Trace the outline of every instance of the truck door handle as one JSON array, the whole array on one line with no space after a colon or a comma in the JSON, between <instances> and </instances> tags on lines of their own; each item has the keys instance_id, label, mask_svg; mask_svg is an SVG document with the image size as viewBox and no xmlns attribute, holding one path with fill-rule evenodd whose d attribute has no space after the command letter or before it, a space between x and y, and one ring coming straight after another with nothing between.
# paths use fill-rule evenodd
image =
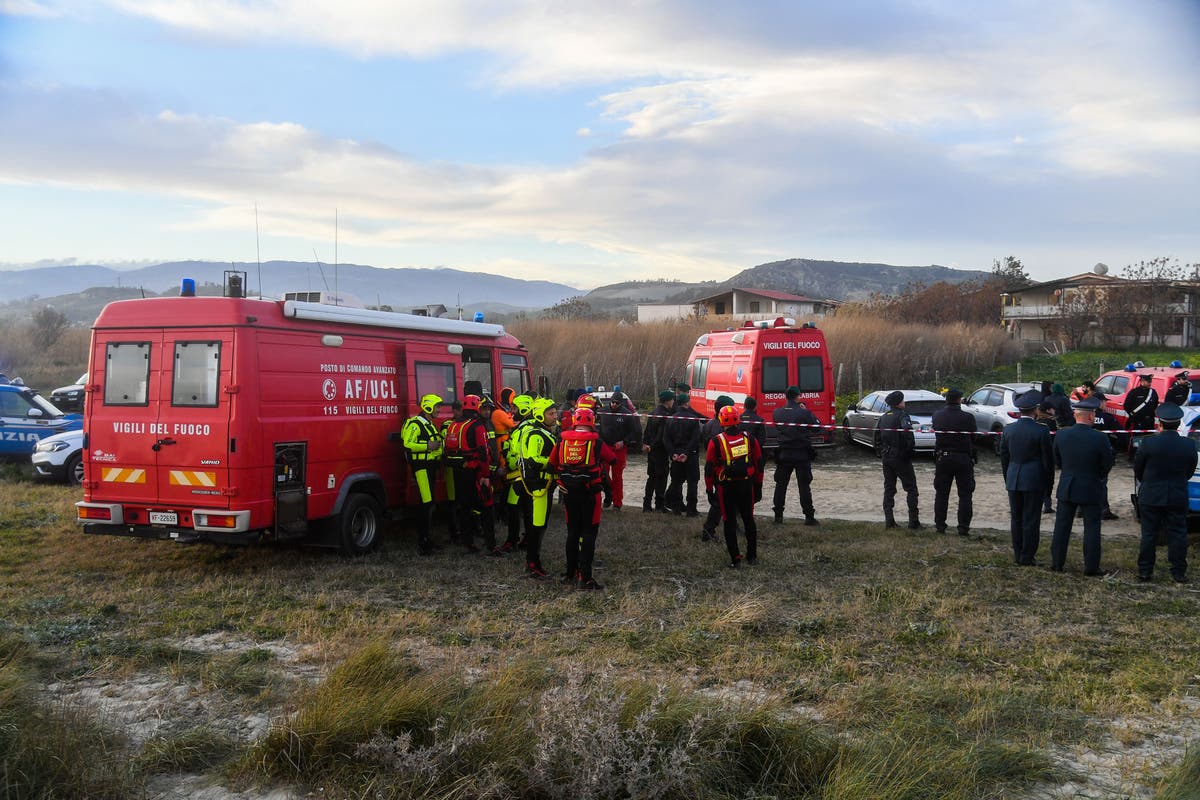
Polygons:
<instances>
[{"instance_id":1,"label":"truck door handle","mask_svg":"<svg viewBox=\"0 0 1200 800\"><path fill-rule=\"evenodd\" d=\"M176 440L168 438L164 438L156 441L152 447L152 451L158 452L164 446L177 444Z\"/></svg>"}]
</instances>

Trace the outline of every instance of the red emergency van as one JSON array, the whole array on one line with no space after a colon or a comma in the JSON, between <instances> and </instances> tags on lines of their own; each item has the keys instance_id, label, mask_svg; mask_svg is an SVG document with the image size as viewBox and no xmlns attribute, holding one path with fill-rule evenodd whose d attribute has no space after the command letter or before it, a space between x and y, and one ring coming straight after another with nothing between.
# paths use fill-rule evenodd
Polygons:
<instances>
[{"instance_id":1,"label":"red emergency van","mask_svg":"<svg viewBox=\"0 0 1200 800\"><path fill-rule=\"evenodd\" d=\"M531 390L527 349L499 325L295 301L242 298L236 284L221 297L182 296L121 301L108 305L94 322L87 384L84 499L76 511L86 533L228 543L304 538L362 554L378 545L385 511L417 502L405 465L398 431L426 392L450 402L467 393L497 393L502 386Z\"/></svg>"},{"instance_id":2,"label":"red emergency van","mask_svg":"<svg viewBox=\"0 0 1200 800\"><path fill-rule=\"evenodd\" d=\"M823 333L810 322L799 326L789 317L764 321L747 321L742 327L705 333L698 338L688 359L685 382L691 385L692 408L709 417L713 416L713 401L722 394L731 397L740 411L747 396L754 396L758 403L757 412L769 422L775 409L786 405L785 391L790 385L800 388L800 399L825 427L813 433L813 444L833 444L835 393L831 363ZM767 425L768 449L774 449L777 436L774 427Z\"/></svg>"}]
</instances>

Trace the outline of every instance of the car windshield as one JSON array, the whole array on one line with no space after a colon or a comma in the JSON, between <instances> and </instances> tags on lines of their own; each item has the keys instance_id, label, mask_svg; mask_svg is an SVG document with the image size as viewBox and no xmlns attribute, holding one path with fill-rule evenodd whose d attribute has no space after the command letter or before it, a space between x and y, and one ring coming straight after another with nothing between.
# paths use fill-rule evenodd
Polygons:
<instances>
[{"instance_id":1,"label":"car windshield","mask_svg":"<svg viewBox=\"0 0 1200 800\"><path fill-rule=\"evenodd\" d=\"M30 403L34 406L41 409L46 417L51 417L55 418L64 416L64 413L41 396L35 393L31 393L26 396Z\"/></svg>"},{"instance_id":2,"label":"car windshield","mask_svg":"<svg viewBox=\"0 0 1200 800\"><path fill-rule=\"evenodd\" d=\"M945 405L945 400L914 400L905 402L905 410L912 416L931 416Z\"/></svg>"}]
</instances>

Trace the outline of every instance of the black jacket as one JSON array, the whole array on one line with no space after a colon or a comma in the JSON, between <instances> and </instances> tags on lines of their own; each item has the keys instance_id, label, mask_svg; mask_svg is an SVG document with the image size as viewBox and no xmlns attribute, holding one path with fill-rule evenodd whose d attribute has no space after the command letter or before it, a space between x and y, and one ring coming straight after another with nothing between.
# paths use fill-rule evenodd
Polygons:
<instances>
[{"instance_id":1,"label":"black jacket","mask_svg":"<svg viewBox=\"0 0 1200 800\"><path fill-rule=\"evenodd\" d=\"M882 459L891 461L910 460L915 452L915 438L911 428L911 420L907 412L900 408L892 407L880 417L878 425L881 437L882 449Z\"/></svg>"},{"instance_id":2,"label":"black jacket","mask_svg":"<svg viewBox=\"0 0 1200 800\"><path fill-rule=\"evenodd\" d=\"M1157 506L1186 510L1188 506L1188 483L1196 469L1198 456L1194 441L1173 431L1164 431L1143 440L1137 450L1134 462L1134 476L1140 483L1138 494L1139 504L1146 506Z\"/></svg>"},{"instance_id":3,"label":"black jacket","mask_svg":"<svg viewBox=\"0 0 1200 800\"><path fill-rule=\"evenodd\" d=\"M707 418L685 405L676 409L672 419L668 421L663 434L663 444L668 454L673 456L681 454L697 458L701 439L701 428Z\"/></svg>"},{"instance_id":4,"label":"black jacket","mask_svg":"<svg viewBox=\"0 0 1200 800\"><path fill-rule=\"evenodd\" d=\"M811 442L811 435L817 428L809 427L819 424L814 414L806 408L795 403L788 403L787 405L775 410L773 414L773 421L777 426L778 460L792 462L813 460L814 451Z\"/></svg>"},{"instance_id":5,"label":"black jacket","mask_svg":"<svg viewBox=\"0 0 1200 800\"><path fill-rule=\"evenodd\" d=\"M962 410L958 403L949 403L933 414L932 423L935 433L935 448L937 452L966 454L973 457L975 453L974 441L977 433L977 427L975 419L972 415Z\"/></svg>"},{"instance_id":6,"label":"black jacket","mask_svg":"<svg viewBox=\"0 0 1200 800\"><path fill-rule=\"evenodd\" d=\"M1123 409L1129 416L1130 427L1137 429L1150 429L1154 428L1155 410L1159 403L1157 392L1151 387L1139 385L1128 392L1123 404Z\"/></svg>"},{"instance_id":7,"label":"black jacket","mask_svg":"<svg viewBox=\"0 0 1200 800\"><path fill-rule=\"evenodd\" d=\"M750 436L759 442L760 447L764 447L766 443L765 421L763 417L754 412L748 411L742 411L740 428L746 434Z\"/></svg>"},{"instance_id":8,"label":"black jacket","mask_svg":"<svg viewBox=\"0 0 1200 800\"><path fill-rule=\"evenodd\" d=\"M642 432L640 418L636 413L627 413L623 408L616 412L612 411L610 406L610 409L598 414L598 432L602 441L610 447L620 442L639 444L642 438Z\"/></svg>"},{"instance_id":9,"label":"black jacket","mask_svg":"<svg viewBox=\"0 0 1200 800\"><path fill-rule=\"evenodd\" d=\"M643 444L648 446L653 450L663 448L663 435L667 424L670 420L665 418L673 416L673 410L660 403L654 409L650 418L648 418L643 429Z\"/></svg>"},{"instance_id":10,"label":"black jacket","mask_svg":"<svg viewBox=\"0 0 1200 800\"><path fill-rule=\"evenodd\" d=\"M1185 383L1173 382L1166 392L1165 401L1182 406L1186 405L1191 393L1191 388L1190 383Z\"/></svg>"}]
</instances>

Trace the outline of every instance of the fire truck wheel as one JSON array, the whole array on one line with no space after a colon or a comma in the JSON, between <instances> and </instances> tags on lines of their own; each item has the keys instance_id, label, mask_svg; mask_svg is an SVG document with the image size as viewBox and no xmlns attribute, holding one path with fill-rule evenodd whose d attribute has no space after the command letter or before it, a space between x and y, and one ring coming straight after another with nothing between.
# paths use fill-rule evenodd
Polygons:
<instances>
[{"instance_id":1,"label":"fire truck wheel","mask_svg":"<svg viewBox=\"0 0 1200 800\"><path fill-rule=\"evenodd\" d=\"M338 519L339 544L345 554L354 556L366 554L376 549L380 542L383 516L379 503L370 495L363 493L354 493L349 496Z\"/></svg>"}]
</instances>

